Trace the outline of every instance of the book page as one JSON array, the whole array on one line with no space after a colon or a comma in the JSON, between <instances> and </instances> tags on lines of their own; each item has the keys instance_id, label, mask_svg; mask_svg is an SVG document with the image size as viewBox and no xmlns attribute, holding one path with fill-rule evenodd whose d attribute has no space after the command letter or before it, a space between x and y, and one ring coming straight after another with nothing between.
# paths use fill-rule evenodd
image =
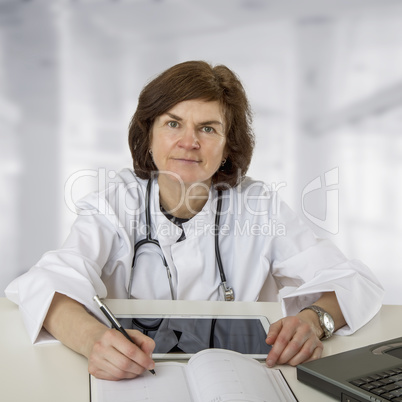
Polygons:
<instances>
[{"instance_id":1,"label":"book page","mask_svg":"<svg viewBox=\"0 0 402 402\"><path fill-rule=\"evenodd\" d=\"M271 369L251 358L233 351L217 349L209 349L198 353L191 358L187 368L192 389L196 396L198 402L222 402L226 401L269 402L267 401L283 402L296 401L296 400L279 371L280 370Z\"/></svg>"},{"instance_id":2,"label":"book page","mask_svg":"<svg viewBox=\"0 0 402 402\"><path fill-rule=\"evenodd\" d=\"M161 363L157 363L155 368L156 376L147 371L140 376L131 380L111 381L97 379L91 376L91 402L162 402L192 402L193 399L189 392L187 378L185 372L186 364L171 362L165 362Z\"/></svg>"}]
</instances>

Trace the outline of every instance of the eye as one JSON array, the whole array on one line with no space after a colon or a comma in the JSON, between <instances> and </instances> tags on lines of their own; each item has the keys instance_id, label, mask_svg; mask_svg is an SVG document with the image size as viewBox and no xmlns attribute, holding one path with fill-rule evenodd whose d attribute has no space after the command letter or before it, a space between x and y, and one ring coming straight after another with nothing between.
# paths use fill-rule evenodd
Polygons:
<instances>
[{"instance_id":1,"label":"eye","mask_svg":"<svg viewBox=\"0 0 402 402\"><path fill-rule=\"evenodd\" d=\"M215 131L214 128L209 126L206 126L201 129L206 133L213 133Z\"/></svg>"},{"instance_id":2,"label":"eye","mask_svg":"<svg viewBox=\"0 0 402 402\"><path fill-rule=\"evenodd\" d=\"M177 128L179 127L179 123L176 121L170 121L166 124L171 128Z\"/></svg>"}]
</instances>

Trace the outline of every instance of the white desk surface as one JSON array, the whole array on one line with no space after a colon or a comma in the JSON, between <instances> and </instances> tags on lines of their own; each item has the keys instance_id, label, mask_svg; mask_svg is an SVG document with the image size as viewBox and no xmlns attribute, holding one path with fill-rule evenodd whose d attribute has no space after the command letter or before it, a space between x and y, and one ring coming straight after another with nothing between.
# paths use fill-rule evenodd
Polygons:
<instances>
[{"instance_id":1,"label":"white desk surface","mask_svg":"<svg viewBox=\"0 0 402 402\"><path fill-rule=\"evenodd\" d=\"M0 370L1 400L9 402L20 402L24 401L37 402L89 402L89 378L86 359L57 342L32 346L26 332L17 306L4 298L0 298L0 318L2 323L0 333ZM235 314L266 315L271 323L282 317L280 303L212 302L115 300L107 300L108 307L117 314L139 312L144 314L165 313L187 314L192 313L223 314L228 315ZM385 305L373 320L360 330L348 337L335 336L325 341L324 356L402 336L402 306ZM336 400L299 382L296 377L296 368L288 366L279 366L300 402L323 402Z\"/></svg>"}]
</instances>

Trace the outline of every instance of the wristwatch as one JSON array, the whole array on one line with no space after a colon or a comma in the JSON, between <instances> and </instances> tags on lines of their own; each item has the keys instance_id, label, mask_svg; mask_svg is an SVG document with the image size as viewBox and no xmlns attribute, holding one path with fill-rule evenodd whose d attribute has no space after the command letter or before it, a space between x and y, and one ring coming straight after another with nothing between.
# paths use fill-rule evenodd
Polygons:
<instances>
[{"instance_id":1,"label":"wristwatch","mask_svg":"<svg viewBox=\"0 0 402 402\"><path fill-rule=\"evenodd\" d=\"M317 313L319 319L320 325L324 332L324 336L320 339L326 339L330 338L333 334L335 326L334 321L331 315L326 311L320 307L315 305L311 305L307 307L306 307L300 311L302 311L308 309L312 310Z\"/></svg>"}]
</instances>

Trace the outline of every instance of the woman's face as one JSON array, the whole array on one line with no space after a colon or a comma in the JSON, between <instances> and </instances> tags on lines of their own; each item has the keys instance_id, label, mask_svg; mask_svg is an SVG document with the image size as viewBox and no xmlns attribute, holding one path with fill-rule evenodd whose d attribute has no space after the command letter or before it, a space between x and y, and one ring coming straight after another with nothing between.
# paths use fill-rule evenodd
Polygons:
<instances>
[{"instance_id":1,"label":"woman's face","mask_svg":"<svg viewBox=\"0 0 402 402\"><path fill-rule=\"evenodd\" d=\"M181 180L184 184L203 183L210 185L212 176L219 168L225 156L226 133L226 125L221 104L217 101L188 100L179 103L162 115L156 118L153 125L151 135L151 149L154 162L158 169L160 177L163 173L164 178L170 180Z\"/></svg>"}]
</instances>

